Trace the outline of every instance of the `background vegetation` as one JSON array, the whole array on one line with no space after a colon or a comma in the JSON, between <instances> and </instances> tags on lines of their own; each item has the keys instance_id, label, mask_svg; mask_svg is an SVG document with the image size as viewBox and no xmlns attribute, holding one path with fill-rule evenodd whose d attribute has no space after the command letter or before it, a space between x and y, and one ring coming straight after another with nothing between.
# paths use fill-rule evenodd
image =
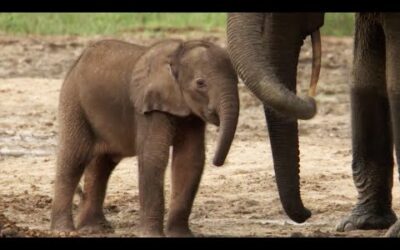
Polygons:
<instances>
[{"instance_id":1,"label":"background vegetation","mask_svg":"<svg viewBox=\"0 0 400 250\"><path fill-rule=\"evenodd\" d=\"M171 31L185 31L193 29L197 29L206 31L215 30L224 31L226 23L226 13L0 13L0 33L15 34L65 35L87 35L102 34L107 35L139 31L149 33ZM349 36L353 34L354 13L326 13L325 20L325 24L322 30L322 35L345 36Z\"/></svg>"}]
</instances>

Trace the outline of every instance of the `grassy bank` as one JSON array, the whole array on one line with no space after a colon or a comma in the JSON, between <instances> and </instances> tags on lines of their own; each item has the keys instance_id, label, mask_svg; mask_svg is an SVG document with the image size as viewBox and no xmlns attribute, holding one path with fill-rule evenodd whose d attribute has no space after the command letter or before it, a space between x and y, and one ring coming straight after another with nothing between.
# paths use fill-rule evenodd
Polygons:
<instances>
[{"instance_id":1,"label":"grassy bank","mask_svg":"<svg viewBox=\"0 0 400 250\"><path fill-rule=\"evenodd\" d=\"M61 13L0 13L0 32L10 34L30 34L53 35L87 35L102 34L106 35L137 31L152 32L162 32L166 30L177 30L200 29L206 31L217 29L218 30L224 31L226 23L226 13ZM352 35L353 31L354 15L350 13L327 13L324 27L321 34L327 35L342 36Z\"/></svg>"}]
</instances>

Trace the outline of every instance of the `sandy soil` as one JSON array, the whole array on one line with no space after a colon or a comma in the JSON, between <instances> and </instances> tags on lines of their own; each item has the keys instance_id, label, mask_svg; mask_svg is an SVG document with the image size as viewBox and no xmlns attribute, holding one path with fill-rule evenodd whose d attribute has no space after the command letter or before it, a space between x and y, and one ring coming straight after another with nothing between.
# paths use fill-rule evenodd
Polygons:
<instances>
[{"instance_id":1,"label":"sandy soil","mask_svg":"<svg viewBox=\"0 0 400 250\"><path fill-rule=\"evenodd\" d=\"M352 39L323 37L323 52L321 76L318 89L318 115L310 121L300 121L301 173L301 188L304 203L314 214L306 223L297 224L288 219L281 207L275 181L268 135L261 104L250 94L243 84L239 83L241 103L240 118L236 136L226 164L220 168L213 167L211 162L217 129L210 125L207 130L207 158L206 167L190 220L193 231L200 235L211 236L235 236L282 237L297 236L324 237L341 236L380 237L386 230L357 231L342 233L335 232L335 226L352 208L356 200L356 193L351 174L351 144L349 102L349 84L351 77ZM55 165L55 150L57 143L57 110L59 89L67 70L87 44L105 37L13 37L1 35L0 42L0 157L0 236L59 236L48 231ZM116 169L111 178L105 205L106 216L115 228L115 233L94 236L137 236L138 202L137 165L135 158L126 158ZM116 38L141 44L149 44L165 37L198 38L202 37L224 46L226 42L224 33L212 33L204 34L192 32L184 35L175 34L153 37L142 37L136 34L123 35ZM299 68L299 92L304 93L308 87L311 57L311 52L308 39L302 51ZM395 212L400 213L398 174L395 170L393 194ZM170 188L169 182L170 176L167 170L166 188L167 206Z\"/></svg>"}]
</instances>

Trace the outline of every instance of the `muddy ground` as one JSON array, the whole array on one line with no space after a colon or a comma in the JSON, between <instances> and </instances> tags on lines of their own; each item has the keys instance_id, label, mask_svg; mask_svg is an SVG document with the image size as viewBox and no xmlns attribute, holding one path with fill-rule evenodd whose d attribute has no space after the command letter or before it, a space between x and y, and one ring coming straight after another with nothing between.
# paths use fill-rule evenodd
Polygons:
<instances>
[{"instance_id":1,"label":"muddy ground","mask_svg":"<svg viewBox=\"0 0 400 250\"><path fill-rule=\"evenodd\" d=\"M301 173L301 189L304 203L314 214L306 223L297 224L288 219L281 207L275 181L270 147L261 104L247 90L242 83L239 84L241 103L240 118L236 136L226 164L220 168L213 167L211 161L215 146L216 128L210 125L207 130L207 158L205 171L190 219L192 230L200 236L234 236L282 237L297 236L320 237L376 237L383 236L386 230L356 231L338 234L334 229L341 218L350 212L356 200L356 193L351 174L351 145L349 99L349 84L351 80L352 38L323 37L323 52L321 76L319 83L317 100L319 109L316 117L309 121L300 121ZM72 63L87 45L104 37L44 37L32 36L16 37L0 35L0 226L0 236L61 236L48 231L55 165L55 150L57 143L57 110L59 89L63 78ZM126 158L116 169L111 178L105 204L105 213L115 229L114 233L93 236L138 236L138 199L137 164L135 158ZM184 38L204 38L224 46L226 42L224 33L207 33L192 32L184 34L166 34L153 37L144 37L139 34L129 34L113 37L140 44L149 44L165 37ZM299 67L299 93L305 93L308 86L311 57L311 51L308 39L302 49ZM400 213L400 197L398 175L395 170L393 194L395 212ZM170 187L169 183L170 175L167 170L166 195L168 204Z\"/></svg>"}]
</instances>

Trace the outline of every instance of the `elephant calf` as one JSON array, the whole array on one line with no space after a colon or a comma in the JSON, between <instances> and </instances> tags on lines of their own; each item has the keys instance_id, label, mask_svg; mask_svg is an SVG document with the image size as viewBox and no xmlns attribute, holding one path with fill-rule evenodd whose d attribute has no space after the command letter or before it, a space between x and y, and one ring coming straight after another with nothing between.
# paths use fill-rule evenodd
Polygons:
<instances>
[{"instance_id":1,"label":"elephant calf","mask_svg":"<svg viewBox=\"0 0 400 250\"><path fill-rule=\"evenodd\" d=\"M141 234L149 236L163 236L164 199L163 190L164 175L169 156L169 147L173 146L172 163L172 182L171 203L165 232L166 236L191 236L188 220L201 177L205 159L205 121L220 126L214 161L214 165L222 165L227 155L236 130L239 110L239 103L237 85L238 79L226 51L211 43L204 41L196 41L166 40L147 47L114 40L106 40L95 43L86 49L69 72L61 88L59 108L59 143L54 198L51 217L51 228L60 231L75 230L72 214L72 203L74 192L84 172L84 198L81 202L76 227L81 230L99 231L107 223L103 211L103 205L108 180L112 171L123 157L138 156L139 172L140 222Z\"/></svg>"}]
</instances>

